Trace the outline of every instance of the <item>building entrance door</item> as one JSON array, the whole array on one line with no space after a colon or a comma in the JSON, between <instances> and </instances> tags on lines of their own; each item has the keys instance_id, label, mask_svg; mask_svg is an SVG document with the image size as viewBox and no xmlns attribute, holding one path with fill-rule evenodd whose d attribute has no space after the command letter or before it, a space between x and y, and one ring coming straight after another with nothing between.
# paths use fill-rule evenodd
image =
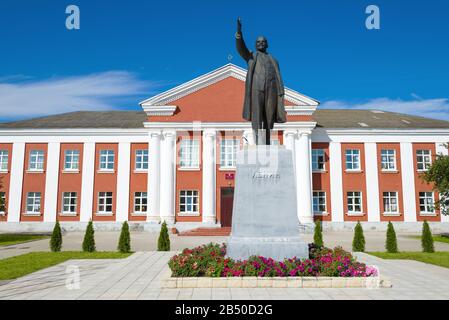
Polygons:
<instances>
[{"instance_id":1,"label":"building entrance door","mask_svg":"<svg viewBox=\"0 0 449 320\"><path fill-rule=\"evenodd\" d=\"M234 192L234 188L226 187L222 188L221 189L221 195L220 200L221 198L220 206L221 210L221 226L224 227L231 227L232 225L232 216L233 204Z\"/></svg>"}]
</instances>

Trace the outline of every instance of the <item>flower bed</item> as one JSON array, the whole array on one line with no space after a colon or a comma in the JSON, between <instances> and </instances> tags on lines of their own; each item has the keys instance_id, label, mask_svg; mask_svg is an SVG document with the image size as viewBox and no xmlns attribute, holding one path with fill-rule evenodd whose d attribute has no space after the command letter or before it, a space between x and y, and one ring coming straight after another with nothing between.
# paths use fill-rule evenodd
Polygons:
<instances>
[{"instance_id":1,"label":"flower bed","mask_svg":"<svg viewBox=\"0 0 449 320\"><path fill-rule=\"evenodd\" d=\"M356 261L350 253L345 251L340 246L334 249L322 248L317 248L312 245L309 246L309 259L302 260L295 258L276 261L270 258L253 256L244 261L236 261L230 258L226 257L226 246L212 243L191 249L184 249L183 252L172 257L169 262L169 267L172 273L172 277L179 278L206 277L218 278L223 277L256 277L260 278L305 277L376 277L378 274L376 269Z\"/></svg>"}]
</instances>

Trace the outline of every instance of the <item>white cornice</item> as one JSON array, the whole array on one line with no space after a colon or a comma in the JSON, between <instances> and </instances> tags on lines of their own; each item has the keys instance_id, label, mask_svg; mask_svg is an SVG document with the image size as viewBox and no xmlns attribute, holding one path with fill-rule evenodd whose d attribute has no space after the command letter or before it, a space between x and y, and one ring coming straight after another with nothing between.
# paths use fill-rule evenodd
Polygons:
<instances>
[{"instance_id":1,"label":"white cornice","mask_svg":"<svg viewBox=\"0 0 449 320\"><path fill-rule=\"evenodd\" d=\"M222 80L229 77L233 77L241 81L245 81L247 71L233 64L228 64L206 74L185 83L181 85L150 98L143 101L139 104L144 108L147 106L159 106L168 104L183 97ZM285 87L285 99L297 106L318 106L319 102L296 91Z\"/></svg>"},{"instance_id":2,"label":"white cornice","mask_svg":"<svg viewBox=\"0 0 449 320\"><path fill-rule=\"evenodd\" d=\"M317 134L338 135L360 135L364 136L387 135L395 136L396 135L400 136L407 135L449 135L449 129L439 128L415 129L411 128L403 129L395 129L373 128L369 129L351 128L316 128L313 132Z\"/></svg>"},{"instance_id":3,"label":"white cornice","mask_svg":"<svg viewBox=\"0 0 449 320\"><path fill-rule=\"evenodd\" d=\"M177 108L177 106L143 106L143 110L146 112L147 116L172 116L176 110Z\"/></svg>"},{"instance_id":4,"label":"white cornice","mask_svg":"<svg viewBox=\"0 0 449 320\"><path fill-rule=\"evenodd\" d=\"M251 122L200 122L202 123L194 122L144 122L145 128L152 129L172 129L190 131L200 131L205 129L228 130L242 130L251 129ZM283 130L291 128L299 129L301 128L308 129L312 129L316 127L316 122L306 121L295 121L297 122L277 123L274 126L274 130Z\"/></svg>"}]
</instances>

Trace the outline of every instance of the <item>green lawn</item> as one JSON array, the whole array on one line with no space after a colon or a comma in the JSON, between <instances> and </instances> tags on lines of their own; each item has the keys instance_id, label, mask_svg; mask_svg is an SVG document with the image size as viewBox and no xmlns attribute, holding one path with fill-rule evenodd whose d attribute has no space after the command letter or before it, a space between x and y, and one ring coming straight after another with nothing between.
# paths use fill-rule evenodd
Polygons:
<instances>
[{"instance_id":1,"label":"green lawn","mask_svg":"<svg viewBox=\"0 0 449 320\"><path fill-rule=\"evenodd\" d=\"M449 243L449 239L448 237L438 236L440 235L436 235L434 236L433 237L434 241L437 242ZM413 236L413 238L417 239L421 239L421 236Z\"/></svg>"},{"instance_id":2,"label":"green lawn","mask_svg":"<svg viewBox=\"0 0 449 320\"><path fill-rule=\"evenodd\" d=\"M131 254L125 254L117 252L93 252L95 253L65 251L61 252L34 252L21 255L0 260L0 280L6 280L15 279L36 271L53 266L71 259L118 259L127 257Z\"/></svg>"},{"instance_id":3,"label":"green lawn","mask_svg":"<svg viewBox=\"0 0 449 320\"><path fill-rule=\"evenodd\" d=\"M385 252L370 252L368 253L380 258L385 259L395 259L414 260L435 265L444 267L449 268L449 252L437 252L433 253L413 252L388 253Z\"/></svg>"},{"instance_id":4,"label":"green lawn","mask_svg":"<svg viewBox=\"0 0 449 320\"><path fill-rule=\"evenodd\" d=\"M23 234L0 234L0 246L6 246L20 243L38 240L49 238L49 236L47 235L43 235Z\"/></svg>"}]
</instances>

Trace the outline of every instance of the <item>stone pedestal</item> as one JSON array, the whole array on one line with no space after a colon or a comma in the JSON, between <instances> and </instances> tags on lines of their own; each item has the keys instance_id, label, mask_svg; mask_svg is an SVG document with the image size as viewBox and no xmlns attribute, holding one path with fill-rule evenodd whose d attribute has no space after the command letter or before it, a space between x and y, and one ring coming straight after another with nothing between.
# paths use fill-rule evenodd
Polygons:
<instances>
[{"instance_id":1,"label":"stone pedestal","mask_svg":"<svg viewBox=\"0 0 449 320\"><path fill-rule=\"evenodd\" d=\"M228 256L234 259L243 260L253 255L268 257L279 260L286 258L308 258L308 245L299 238L299 223L297 215L297 199L295 177L293 166L292 152L283 146L251 146L237 152L237 162L234 198L232 232L228 242Z\"/></svg>"}]
</instances>

